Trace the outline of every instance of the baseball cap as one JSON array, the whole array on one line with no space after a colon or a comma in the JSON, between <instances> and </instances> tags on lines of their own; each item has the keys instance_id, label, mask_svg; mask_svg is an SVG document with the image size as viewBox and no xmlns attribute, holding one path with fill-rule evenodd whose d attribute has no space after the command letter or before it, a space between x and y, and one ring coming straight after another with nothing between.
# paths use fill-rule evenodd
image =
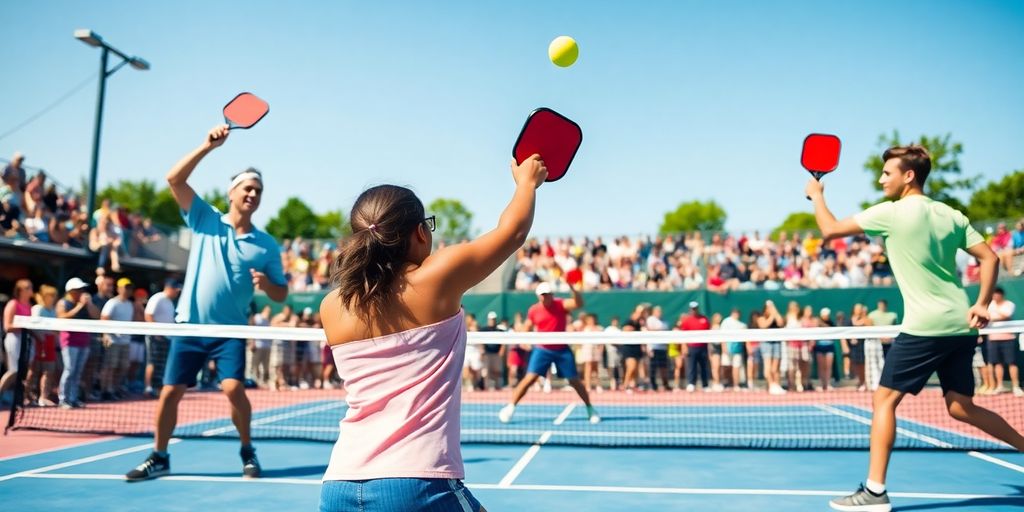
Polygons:
<instances>
[{"instance_id":1,"label":"baseball cap","mask_svg":"<svg viewBox=\"0 0 1024 512\"><path fill-rule=\"evenodd\" d=\"M169 287L174 289L178 289L182 288L182 283L178 279L172 278L167 278L164 283L165 287Z\"/></svg>"},{"instance_id":2,"label":"baseball cap","mask_svg":"<svg viewBox=\"0 0 1024 512\"><path fill-rule=\"evenodd\" d=\"M132 281L128 278L127 277L123 277L119 279L118 278L117 283L116 283L118 287L127 286L131 286L133 285Z\"/></svg>"},{"instance_id":3,"label":"baseball cap","mask_svg":"<svg viewBox=\"0 0 1024 512\"><path fill-rule=\"evenodd\" d=\"M306 307L303 311L303 315L312 315L313 311L314 310L310 307Z\"/></svg>"},{"instance_id":4,"label":"baseball cap","mask_svg":"<svg viewBox=\"0 0 1024 512\"><path fill-rule=\"evenodd\" d=\"M536 295L540 296L543 295L552 293L552 290L550 284L546 282L541 282L537 287L535 291Z\"/></svg>"},{"instance_id":5,"label":"baseball cap","mask_svg":"<svg viewBox=\"0 0 1024 512\"><path fill-rule=\"evenodd\" d=\"M694 309L698 308L699 307L699 303L696 301L693 301L689 302L689 308Z\"/></svg>"},{"instance_id":6,"label":"baseball cap","mask_svg":"<svg viewBox=\"0 0 1024 512\"><path fill-rule=\"evenodd\" d=\"M495 311L491 311L487 314L487 318L490 319L497 319L498 316L496 312Z\"/></svg>"},{"instance_id":7,"label":"baseball cap","mask_svg":"<svg viewBox=\"0 0 1024 512\"><path fill-rule=\"evenodd\" d=\"M822 315L826 315L831 314L831 309L827 307L823 307L822 309L821 307L820 314Z\"/></svg>"},{"instance_id":8,"label":"baseball cap","mask_svg":"<svg viewBox=\"0 0 1024 512\"><path fill-rule=\"evenodd\" d=\"M75 290L79 290L87 288L90 286L81 279L77 277L73 277L67 281L65 287L65 291L68 292Z\"/></svg>"}]
</instances>

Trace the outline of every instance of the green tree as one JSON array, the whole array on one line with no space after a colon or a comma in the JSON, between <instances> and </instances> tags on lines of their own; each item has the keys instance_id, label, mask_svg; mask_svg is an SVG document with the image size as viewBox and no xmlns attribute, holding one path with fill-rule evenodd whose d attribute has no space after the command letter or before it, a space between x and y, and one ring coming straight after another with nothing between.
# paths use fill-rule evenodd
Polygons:
<instances>
[{"instance_id":1,"label":"green tree","mask_svg":"<svg viewBox=\"0 0 1024 512\"><path fill-rule=\"evenodd\" d=\"M219 189L215 189L202 195L202 197L207 203L223 213L227 213L229 209L229 201L225 193Z\"/></svg>"},{"instance_id":2,"label":"green tree","mask_svg":"<svg viewBox=\"0 0 1024 512\"><path fill-rule=\"evenodd\" d=\"M659 230L660 234L672 234L696 230L703 231L719 231L723 229L728 215L714 199L706 202L695 200L682 203L673 211L665 213L663 222Z\"/></svg>"},{"instance_id":3,"label":"green tree","mask_svg":"<svg viewBox=\"0 0 1024 512\"><path fill-rule=\"evenodd\" d=\"M351 234L351 227L344 213L340 210L331 210L317 216L318 233L318 237L325 238L339 239Z\"/></svg>"},{"instance_id":4,"label":"green tree","mask_svg":"<svg viewBox=\"0 0 1024 512\"><path fill-rule=\"evenodd\" d=\"M266 231L279 240L299 236L316 239L319 225L319 219L309 206L297 197L290 197L273 218L266 224Z\"/></svg>"},{"instance_id":5,"label":"green tree","mask_svg":"<svg viewBox=\"0 0 1024 512\"><path fill-rule=\"evenodd\" d=\"M884 163L881 156L885 149L893 146L904 145L911 142L924 146L929 152L932 160L932 167L925 185L925 194L963 212L967 211L966 205L955 195L971 191L979 180L981 176L964 176L959 157L963 150L963 143L952 141L952 134L941 136L921 136L915 141L902 141L898 131L894 130L891 134L880 134L877 145L879 150L864 162L864 170L871 174L873 188L880 192L881 186L878 182ZM865 204L872 204L880 199Z\"/></svg>"},{"instance_id":6,"label":"green tree","mask_svg":"<svg viewBox=\"0 0 1024 512\"><path fill-rule=\"evenodd\" d=\"M783 231L788 233L799 232L801 233L811 231L819 233L818 226L814 214L806 212L795 212L788 215L782 223L773 230L770 235L772 239L776 239L779 233Z\"/></svg>"},{"instance_id":7,"label":"green tree","mask_svg":"<svg viewBox=\"0 0 1024 512\"><path fill-rule=\"evenodd\" d=\"M121 180L114 184L104 187L97 195L97 202L107 199L118 205L125 207L127 211L151 218L157 224L174 227L183 224L178 207L168 188L157 189L156 183L150 180L133 181L129 180Z\"/></svg>"},{"instance_id":8,"label":"green tree","mask_svg":"<svg viewBox=\"0 0 1024 512\"><path fill-rule=\"evenodd\" d=\"M1024 170L1019 170L1004 176L1001 180L991 182L974 192L970 199L968 210L969 216L973 221L1015 219L1024 218Z\"/></svg>"},{"instance_id":9,"label":"green tree","mask_svg":"<svg viewBox=\"0 0 1024 512\"><path fill-rule=\"evenodd\" d=\"M437 224L435 237L446 242L455 243L473 237L472 226L473 214L464 206L462 202L456 199L439 198L428 204L428 215L435 215Z\"/></svg>"},{"instance_id":10,"label":"green tree","mask_svg":"<svg viewBox=\"0 0 1024 512\"><path fill-rule=\"evenodd\" d=\"M279 240L300 236L306 238L326 238L337 239L350 234L350 228L341 210L332 210L319 215L314 212L307 204L297 197L290 197L277 213L266 225L266 231Z\"/></svg>"}]
</instances>

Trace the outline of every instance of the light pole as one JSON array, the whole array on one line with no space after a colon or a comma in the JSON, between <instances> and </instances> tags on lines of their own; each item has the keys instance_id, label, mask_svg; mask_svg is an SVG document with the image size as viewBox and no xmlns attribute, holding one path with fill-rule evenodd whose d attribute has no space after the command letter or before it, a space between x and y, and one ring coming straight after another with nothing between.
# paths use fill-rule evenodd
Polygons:
<instances>
[{"instance_id":1,"label":"light pole","mask_svg":"<svg viewBox=\"0 0 1024 512\"><path fill-rule=\"evenodd\" d=\"M126 64L130 64L134 68L141 71L148 70L151 66L146 60L135 56L129 56L107 44L100 35L88 29L77 29L73 36L89 46L101 48L100 72L92 151L87 212L90 218L95 209L99 152L106 79ZM115 54L122 61L111 69L107 70L109 53Z\"/></svg>"}]
</instances>

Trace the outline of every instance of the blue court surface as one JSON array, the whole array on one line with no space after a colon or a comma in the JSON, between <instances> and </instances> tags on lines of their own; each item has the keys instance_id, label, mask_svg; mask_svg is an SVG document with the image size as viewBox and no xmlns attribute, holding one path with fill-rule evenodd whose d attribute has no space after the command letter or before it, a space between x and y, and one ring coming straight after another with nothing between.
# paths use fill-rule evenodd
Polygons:
<instances>
[{"instance_id":1,"label":"blue court surface","mask_svg":"<svg viewBox=\"0 0 1024 512\"><path fill-rule=\"evenodd\" d=\"M658 436L745 436L787 439L772 417L804 418L808 421L830 421L821 435L845 439L865 436L867 413L856 408L786 407L737 407L635 408L615 406L603 407L605 422L590 426L579 407L550 405L522 406L509 426L490 421L499 405L468 403L463 412L466 438L490 434L482 425L527 444L463 444L468 486L489 511L579 510L584 511L710 510L715 511L826 511L829 498L851 492L866 474L867 450L780 450L563 446L554 444L560 436L575 443L605 436L641 437L639 444L658 444ZM152 447L145 437L128 437L0 460L0 501L15 506L9 510L111 511L116 510L316 510L320 481L333 445L314 441L268 440L256 442L265 477L255 480L241 479L237 440L221 438L183 439L171 446L173 476L145 482L125 483L122 475L141 461ZM896 510L1010 511L1024 508L1024 453L902 450L894 453L888 484ZM329 434L331 428L299 419L307 413L329 412L336 419L343 404L304 404L295 408L264 411L254 416L254 428L317 429ZM943 443L951 433L904 421L899 438L926 444ZM742 416L747 427L743 433L695 431L703 417ZM203 432L219 436L231 429L223 420L202 423ZM834 418L843 418L849 428L837 429Z\"/></svg>"}]
</instances>

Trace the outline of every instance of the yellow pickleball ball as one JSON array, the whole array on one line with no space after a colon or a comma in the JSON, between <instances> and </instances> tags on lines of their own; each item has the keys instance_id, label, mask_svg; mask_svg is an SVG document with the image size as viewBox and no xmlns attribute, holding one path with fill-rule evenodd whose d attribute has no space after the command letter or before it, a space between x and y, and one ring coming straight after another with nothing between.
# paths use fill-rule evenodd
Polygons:
<instances>
[{"instance_id":1,"label":"yellow pickleball ball","mask_svg":"<svg viewBox=\"0 0 1024 512\"><path fill-rule=\"evenodd\" d=\"M574 64L578 57L579 53L579 49L577 43L572 37L566 36L558 36L549 45L548 51L551 62L560 67L568 67Z\"/></svg>"}]
</instances>

